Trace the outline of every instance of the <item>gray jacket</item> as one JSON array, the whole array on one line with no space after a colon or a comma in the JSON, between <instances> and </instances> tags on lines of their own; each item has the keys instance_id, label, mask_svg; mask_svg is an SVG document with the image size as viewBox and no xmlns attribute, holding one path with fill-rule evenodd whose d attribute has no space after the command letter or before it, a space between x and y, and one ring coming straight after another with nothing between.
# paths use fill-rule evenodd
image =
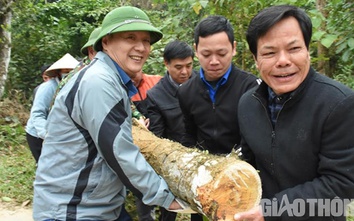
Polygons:
<instances>
[{"instance_id":1,"label":"gray jacket","mask_svg":"<svg viewBox=\"0 0 354 221\"><path fill-rule=\"evenodd\" d=\"M43 145L42 153L39 161L34 184L34 192L33 211L35 220L55 219L64 220L115 220L119 215L121 207L125 200L126 190L125 186L137 196L141 198L144 203L150 205L156 205L168 208L174 198L166 183L145 160L141 154L138 147L133 144L131 129L131 111L127 88L123 81L122 76L128 78L125 73L117 68L111 58L103 52L99 52L89 66L83 69L73 77L61 90L57 96L53 107L48 117L47 132Z\"/></svg>"}]
</instances>

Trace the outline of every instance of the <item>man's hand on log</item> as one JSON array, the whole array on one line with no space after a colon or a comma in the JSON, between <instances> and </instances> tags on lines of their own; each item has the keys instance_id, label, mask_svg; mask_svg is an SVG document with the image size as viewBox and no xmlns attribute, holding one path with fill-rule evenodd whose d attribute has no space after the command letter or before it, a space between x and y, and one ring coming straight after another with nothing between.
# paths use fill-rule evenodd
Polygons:
<instances>
[{"instance_id":1,"label":"man's hand on log","mask_svg":"<svg viewBox=\"0 0 354 221\"><path fill-rule=\"evenodd\" d=\"M264 219L261 206L257 206L245 212L243 212L235 214L234 219L234 220L239 221L264 221Z\"/></svg>"},{"instance_id":2,"label":"man's hand on log","mask_svg":"<svg viewBox=\"0 0 354 221\"><path fill-rule=\"evenodd\" d=\"M188 204L181 200L176 198L171 204L169 208L167 209L170 211L178 213L197 213L191 209Z\"/></svg>"},{"instance_id":3,"label":"man's hand on log","mask_svg":"<svg viewBox=\"0 0 354 221\"><path fill-rule=\"evenodd\" d=\"M182 209L182 207L175 199L171 204L169 208L167 209L170 210L178 210Z\"/></svg>"}]
</instances>

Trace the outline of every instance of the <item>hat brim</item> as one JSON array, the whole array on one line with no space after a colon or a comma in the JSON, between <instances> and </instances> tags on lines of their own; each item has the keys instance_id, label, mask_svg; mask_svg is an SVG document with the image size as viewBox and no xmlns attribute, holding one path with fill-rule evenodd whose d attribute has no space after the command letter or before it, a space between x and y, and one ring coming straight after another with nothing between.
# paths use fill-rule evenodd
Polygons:
<instances>
[{"instance_id":1,"label":"hat brim","mask_svg":"<svg viewBox=\"0 0 354 221\"><path fill-rule=\"evenodd\" d=\"M151 42L150 40L151 45L155 43L160 40L163 36L162 32L158 30L158 29L147 23L144 23L137 22L133 23L125 24L119 27L115 28L118 24L114 24L102 29L99 35L94 44L94 50L96 51L100 51L102 50L102 46L101 41L103 37L109 34L118 33L118 32L139 31L146 31L150 33L151 37Z\"/></svg>"},{"instance_id":2,"label":"hat brim","mask_svg":"<svg viewBox=\"0 0 354 221\"><path fill-rule=\"evenodd\" d=\"M78 61L68 53L61 58L50 66L45 72L46 75L51 76L55 76L57 75L55 70L64 69L74 69L79 63L79 61Z\"/></svg>"},{"instance_id":3,"label":"hat brim","mask_svg":"<svg viewBox=\"0 0 354 221\"><path fill-rule=\"evenodd\" d=\"M81 53L87 56L88 54L88 47L92 46L95 42L96 39L91 39L93 40L89 40L81 49Z\"/></svg>"}]
</instances>

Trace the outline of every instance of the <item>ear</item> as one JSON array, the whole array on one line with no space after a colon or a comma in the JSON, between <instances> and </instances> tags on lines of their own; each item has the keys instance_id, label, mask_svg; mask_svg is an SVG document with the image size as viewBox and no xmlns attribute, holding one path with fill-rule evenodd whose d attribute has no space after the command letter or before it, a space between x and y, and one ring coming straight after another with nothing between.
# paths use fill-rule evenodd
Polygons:
<instances>
[{"instance_id":1,"label":"ear","mask_svg":"<svg viewBox=\"0 0 354 221\"><path fill-rule=\"evenodd\" d=\"M233 43L233 53L232 51L233 56L235 56L237 52L236 47L237 47L237 43L235 40Z\"/></svg>"},{"instance_id":2,"label":"ear","mask_svg":"<svg viewBox=\"0 0 354 221\"><path fill-rule=\"evenodd\" d=\"M193 46L195 53L195 55L198 59L197 46L194 42Z\"/></svg>"},{"instance_id":3,"label":"ear","mask_svg":"<svg viewBox=\"0 0 354 221\"><path fill-rule=\"evenodd\" d=\"M255 62L256 68L259 69L259 68L256 56L254 55L253 54L253 58Z\"/></svg>"},{"instance_id":4,"label":"ear","mask_svg":"<svg viewBox=\"0 0 354 221\"><path fill-rule=\"evenodd\" d=\"M101 41L102 43L102 49L104 52L106 48L107 50L108 42L108 35L107 35L103 37Z\"/></svg>"},{"instance_id":5,"label":"ear","mask_svg":"<svg viewBox=\"0 0 354 221\"><path fill-rule=\"evenodd\" d=\"M164 64L167 68L168 65L168 62L164 59Z\"/></svg>"},{"instance_id":6,"label":"ear","mask_svg":"<svg viewBox=\"0 0 354 221\"><path fill-rule=\"evenodd\" d=\"M92 46L90 46L86 49L88 50L88 54L93 54L94 52L94 50Z\"/></svg>"}]
</instances>

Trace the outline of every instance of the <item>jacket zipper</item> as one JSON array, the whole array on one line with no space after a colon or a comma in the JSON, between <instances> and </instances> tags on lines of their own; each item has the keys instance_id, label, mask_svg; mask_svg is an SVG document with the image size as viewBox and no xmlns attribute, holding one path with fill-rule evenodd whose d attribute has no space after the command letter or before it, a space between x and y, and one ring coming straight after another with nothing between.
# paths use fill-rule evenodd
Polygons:
<instances>
[{"instance_id":1,"label":"jacket zipper","mask_svg":"<svg viewBox=\"0 0 354 221\"><path fill-rule=\"evenodd\" d=\"M274 157L275 139L276 139L275 126L273 127L272 123L269 116L267 108L262 102L260 98L259 98L253 94L252 96L256 98L263 108L265 110L266 114L269 124L270 125L272 129L271 134L271 148L272 154L271 152L272 160L270 164L271 168L271 173L274 174L275 174L274 160L275 156ZM276 119L278 120L280 113L285 105L290 99L291 101L291 97L285 101L282 107L278 113Z\"/></svg>"}]
</instances>

